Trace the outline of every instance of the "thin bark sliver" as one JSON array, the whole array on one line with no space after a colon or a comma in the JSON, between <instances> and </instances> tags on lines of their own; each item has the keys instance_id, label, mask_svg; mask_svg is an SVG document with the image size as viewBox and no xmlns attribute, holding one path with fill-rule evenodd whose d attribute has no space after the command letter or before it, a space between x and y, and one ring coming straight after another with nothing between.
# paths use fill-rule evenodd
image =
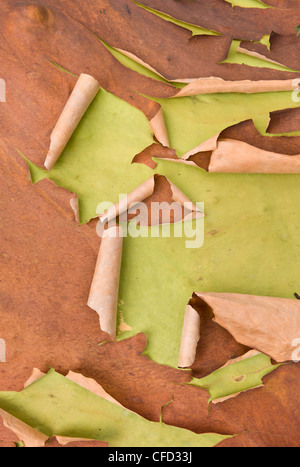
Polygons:
<instances>
[{"instance_id":1,"label":"thin bark sliver","mask_svg":"<svg viewBox=\"0 0 300 467\"><path fill-rule=\"evenodd\" d=\"M179 368L187 368L193 365L196 355L197 345L199 341L200 337L200 317L196 310L189 304L186 309L186 310L183 328L181 344L179 360L178 365Z\"/></svg>"}]
</instances>

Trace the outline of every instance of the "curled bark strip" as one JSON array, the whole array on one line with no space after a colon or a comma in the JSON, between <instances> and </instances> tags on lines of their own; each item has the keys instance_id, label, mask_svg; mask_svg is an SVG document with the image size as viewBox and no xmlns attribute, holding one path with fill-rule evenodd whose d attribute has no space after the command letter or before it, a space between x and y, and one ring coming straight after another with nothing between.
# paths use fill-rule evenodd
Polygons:
<instances>
[{"instance_id":1,"label":"curled bark strip","mask_svg":"<svg viewBox=\"0 0 300 467\"><path fill-rule=\"evenodd\" d=\"M101 329L108 334L115 340L116 336L117 306L118 295L123 242L122 229L117 226L105 230L103 234L98 258L88 301L88 306L97 312L99 316Z\"/></svg>"},{"instance_id":2,"label":"curled bark strip","mask_svg":"<svg viewBox=\"0 0 300 467\"><path fill-rule=\"evenodd\" d=\"M100 89L99 83L92 76L85 74L81 74L69 99L53 131L51 135L51 141L49 151L44 164L47 169L51 170L60 156L83 116Z\"/></svg>"}]
</instances>

